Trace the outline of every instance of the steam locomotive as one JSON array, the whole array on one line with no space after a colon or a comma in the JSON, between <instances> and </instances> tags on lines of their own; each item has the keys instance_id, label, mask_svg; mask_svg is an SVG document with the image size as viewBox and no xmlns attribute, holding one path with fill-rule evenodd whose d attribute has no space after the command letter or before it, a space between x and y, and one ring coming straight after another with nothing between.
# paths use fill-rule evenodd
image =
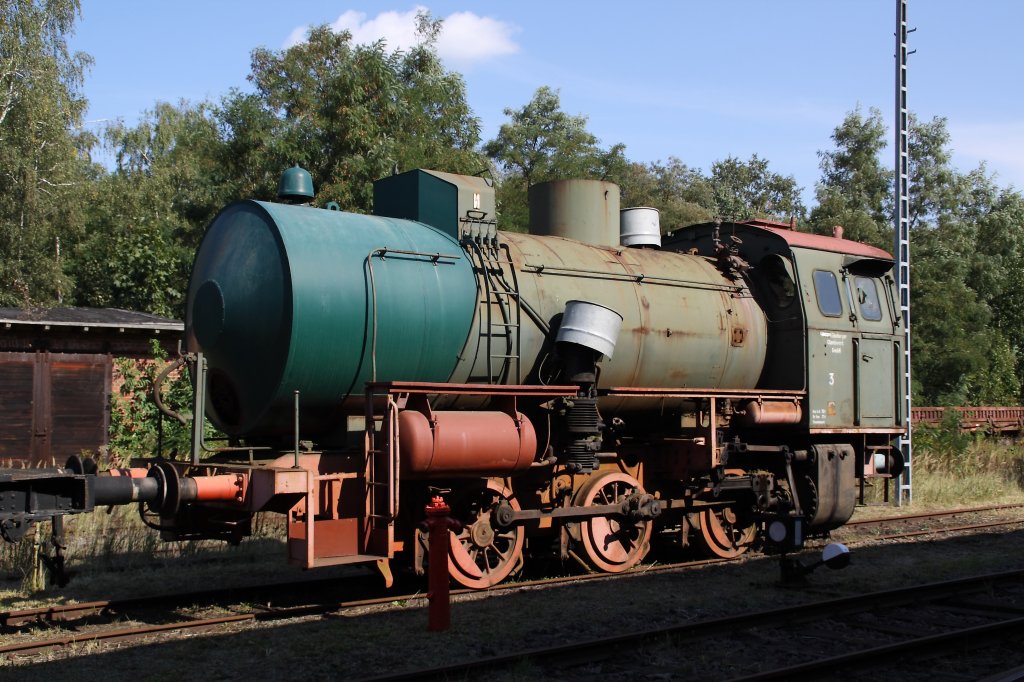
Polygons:
<instances>
[{"instance_id":1,"label":"steam locomotive","mask_svg":"<svg viewBox=\"0 0 1024 682\"><path fill-rule=\"evenodd\" d=\"M661 234L656 209L620 207L619 189L609 182L561 180L530 188L530 233L499 231L493 188L482 178L416 169L375 183L373 216L313 207L310 175L296 166L282 176L278 202L242 201L226 206L209 226L196 255L187 297L186 348L195 388L190 457L149 459L129 469L104 471L76 457L61 469L0 472L0 532L16 541L32 523L113 504L141 503L145 519L167 540L214 538L237 542L250 533L254 513L273 512L286 516L288 560L304 568L373 561L390 578L391 561L424 572L428 547L421 525L426 503L443 496L459 526L449 534L448 561L451 578L463 587L488 588L519 570L535 554L552 554L601 572L624 572L642 559L655 541L697 546L724 559L770 543L790 548L847 522L866 479L898 475L903 463L892 442L904 429L902 324L887 252L857 242L795 231L792 225L763 221L701 224ZM227 439L216 442L205 435L203 414Z\"/></svg>"}]
</instances>

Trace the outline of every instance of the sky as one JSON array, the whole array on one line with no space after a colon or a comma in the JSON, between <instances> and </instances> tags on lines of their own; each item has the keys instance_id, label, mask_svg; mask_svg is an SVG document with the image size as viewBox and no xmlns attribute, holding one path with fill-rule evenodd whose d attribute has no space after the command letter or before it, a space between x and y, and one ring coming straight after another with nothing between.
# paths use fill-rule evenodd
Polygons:
<instances>
[{"instance_id":1,"label":"sky","mask_svg":"<svg viewBox=\"0 0 1024 682\"><path fill-rule=\"evenodd\" d=\"M482 123L482 140L492 139L507 118L503 110L522 108L542 85L559 90L563 111L584 115L603 147L624 142L629 160L651 162L675 157L706 172L717 159L762 157L774 172L794 176L810 206L820 173L818 152L833 149L831 134L850 110L878 108L890 129L894 121L896 0L617 0L520 0L499 2L300 0L296 2L254 0L82 0L82 15L70 46L95 58L82 90L90 103L87 126L118 118L132 125L158 101L218 101L233 88L249 89L250 52L258 46L280 51L302 39L309 26L324 24L351 31L357 43L385 39L391 48L411 45L415 13L421 7L445 22L437 48L446 66L464 75L469 103ZM999 184L1024 189L1024 57L1019 45L1024 6L1019 0L908 0L909 47L908 106L921 119L946 117L956 166L966 173L984 162ZM893 166L891 141L882 162Z\"/></svg>"}]
</instances>

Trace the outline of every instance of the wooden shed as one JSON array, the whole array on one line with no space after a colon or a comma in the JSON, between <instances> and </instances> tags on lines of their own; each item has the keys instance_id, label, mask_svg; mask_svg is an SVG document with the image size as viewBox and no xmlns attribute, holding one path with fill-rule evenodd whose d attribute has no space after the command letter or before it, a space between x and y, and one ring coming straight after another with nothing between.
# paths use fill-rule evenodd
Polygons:
<instances>
[{"instance_id":1,"label":"wooden shed","mask_svg":"<svg viewBox=\"0 0 1024 682\"><path fill-rule=\"evenodd\" d=\"M31 465L63 464L69 456L96 449L108 442L113 362L114 357L152 358L151 341L156 338L169 356L174 354L183 332L183 322L150 314L114 309L72 308L38 309L0 308L0 463L21 462Z\"/></svg>"}]
</instances>

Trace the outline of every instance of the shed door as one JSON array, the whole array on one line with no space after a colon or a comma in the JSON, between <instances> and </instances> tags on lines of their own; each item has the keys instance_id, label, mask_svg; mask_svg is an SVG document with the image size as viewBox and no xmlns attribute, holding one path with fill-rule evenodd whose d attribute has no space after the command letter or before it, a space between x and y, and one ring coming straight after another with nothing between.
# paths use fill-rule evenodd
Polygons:
<instances>
[{"instance_id":1,"label":"shed door","mask_svg":"<svg viewBox=\"0 0 1024 682\"><path fill-rule=\"evenodd\" d=\"M14 460L23 461L30 458L33 444L33 386L35 371L35 363L34 354L4 353L0 355L0 466L10 464Z\"/></svg>"},{"instance_id":2,"label":"shed door","mask_svg":"<svg viewBox=\"0 0 1024 682\"><path fill-rule=\"evenodd\" d=\"M62 466L69 456L79 454L84 450L94 452L108 441L111 364L110 356L85 354L39 353L0 353L0 464L5 460L48 466Z\"/></svg>"},{"instance_id":3,"label":"shed door","mask_svg":"<svg viewBox=\"0 0 1024 682\"><path fill-rule=\"evenodd\" d=\"M49 376L51 403L50 453L56 460L57 465L62 465L70 455L80 454L83 450L94 451L108 441L111 364L108 356L92 355L50 355Z\"/></svg>"}]
</instances>

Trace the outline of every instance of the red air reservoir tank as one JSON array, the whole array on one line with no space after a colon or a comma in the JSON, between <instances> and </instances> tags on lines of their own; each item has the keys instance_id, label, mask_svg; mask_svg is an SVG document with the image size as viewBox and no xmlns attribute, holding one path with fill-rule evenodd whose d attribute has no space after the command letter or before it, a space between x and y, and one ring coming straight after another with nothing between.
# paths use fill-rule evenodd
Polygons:
<instances>
[{"instance_id":1,"label":"red air reservoir tank","mask_svg":"<svg viewBox=\"0 0 1024 682\"><path fill-rule=\"evenodd\" d=\"M433 411L428 415L416 410L404 410L399 416L401 466L404 475L427 477L443 476L507 474L529 468L537 452L537 437L532 423L521 413L515 411L515 417L508 413L497 411Z\"/></svg>"}]
</instances>

